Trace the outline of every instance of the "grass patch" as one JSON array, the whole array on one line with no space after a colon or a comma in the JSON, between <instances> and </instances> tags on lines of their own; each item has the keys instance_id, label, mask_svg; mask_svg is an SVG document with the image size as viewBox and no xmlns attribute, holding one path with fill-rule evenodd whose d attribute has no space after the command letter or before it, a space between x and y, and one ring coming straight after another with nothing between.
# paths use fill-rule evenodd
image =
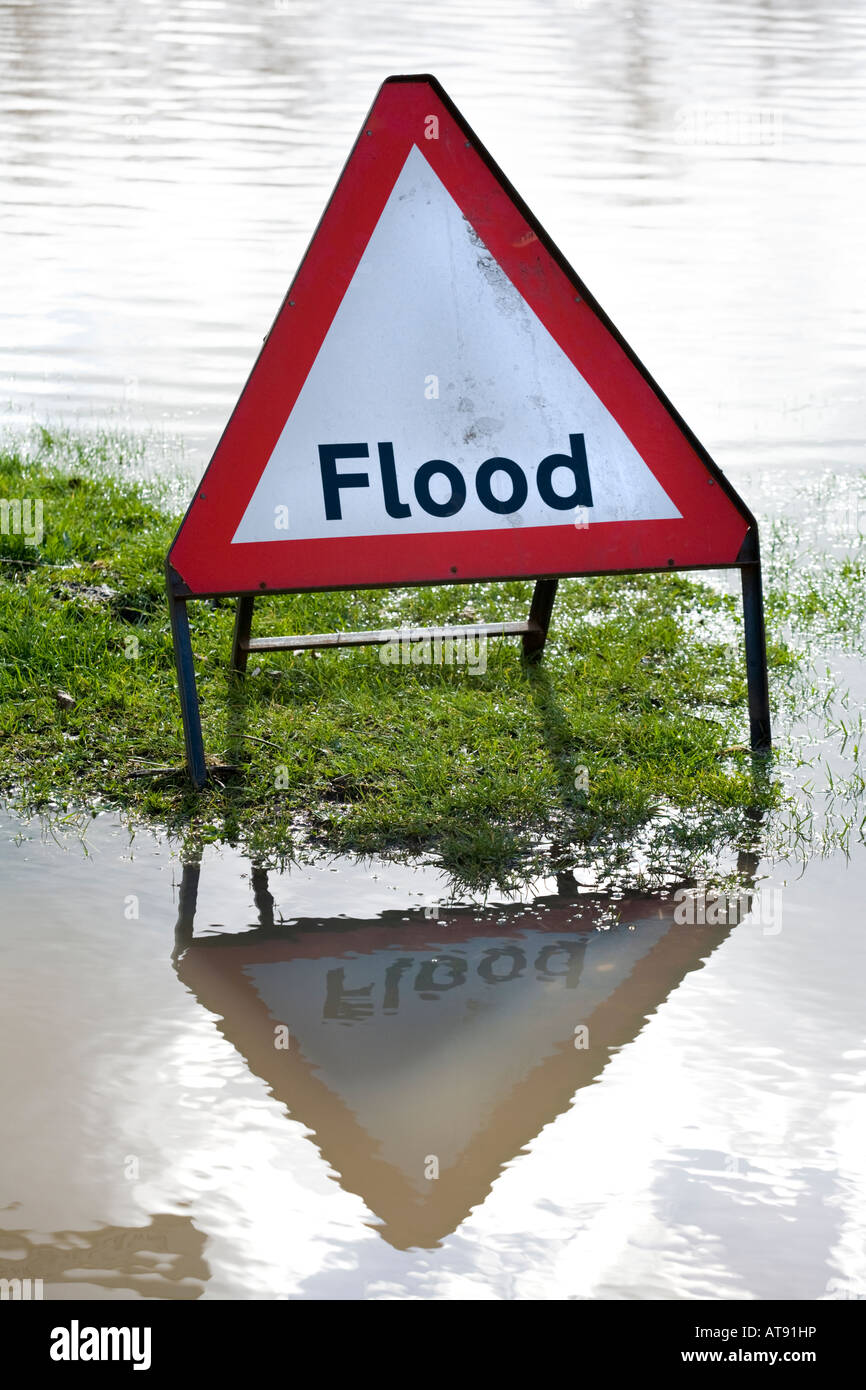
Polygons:
<instances>
[{"instance_id":1,"label":"grass patch","mask_svg":"<svg viewBox=\"0 0 866 1390\"><path fill-rule=\"evenodd\" d=\"M739 751L748 739L738 600L688 576L660 575L567 581L561 586L550 643L539 667L525 667L516 640L490 641L483 675L458 667L384 665L377 649L252 655L246 681L228 677L233 601L192 603L190 611L206 748L213 761L234 766L196 796L182 774L183 747L162 567L178 520L144 484L123 480L121 442L72 444L43 432L38 449L0 452L0 497L42 499L45 538L35 547L16 534L1 535L0 784L24 808L115 807L161 823L196 843L225 838L265 861L285 860L311 844L343 851L432 853L467 880L500 877L518 862L544 866L643 851L661 864L753 832L755 819L778 798L769 776L755 778L752 758ZM255 635L522 617L528 610L532 584L510 583L261 599L256 606ZM769 653L777 670L794 659L779 643Z\"/></svg>"}]
</instances>

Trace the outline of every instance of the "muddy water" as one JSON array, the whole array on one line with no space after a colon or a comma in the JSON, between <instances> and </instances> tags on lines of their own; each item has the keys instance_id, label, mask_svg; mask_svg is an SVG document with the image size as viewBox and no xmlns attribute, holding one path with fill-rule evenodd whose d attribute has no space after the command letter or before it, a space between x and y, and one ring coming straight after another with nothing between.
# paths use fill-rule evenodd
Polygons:
<instances>
[{"instance_id":1,"label":"muddy water","mask_svg":"<svg viewBox=\"0 0 866 1390\"><path fill-rule=\"evenodd\" d=\"M864 850L741 866L746 893L720 923L677 922L675 897L631 891L615 902L564 880L536 884L516 901L461 900L436 869L328 862L265 878L232 852L213 848L185 870L171 844L99 816L85 832L7 817L2 832L3 923L1 1277L43 1278L48 1297L823 1298L866 1296L863 1125ZM862 468L864 305L861 243L866 24L858 4L569 3L491 8L203 3L0 4L0 160L5 195L0 213L0 404L11 427L51 418L166 433L161 466L196 468L212 447L380 78L389 71L435 71L687 418L764 517L791 510L802 532L824 534L813 485L834 486L850 534L864 529L843 488ZM865 686L859 662L837 658L857 704Z\"/></svg>"},{"instance_id":2,"label":"muddy water","mask_svg":"<svg viewBox=\"0 0 866 1390\"><path fill-rule=\"evenodd\" d=\"M3 956L6 1000L2 1018L4 1145L3 1275L44 1279L47 1297L647 1297L822 1298L862 1291L863 1169L860 1097L864 936L852 904L864 865L816 864L777 893L766 882L713 924L677 922L678 898L632 892L617 902L617 922L603 930L605 896L542 882L520 902L454 903L436 871L326 863L270 878L224 850L184 869L157 838L125 835L107 816L89 826L86 845L6 821Z\"/></svg>"}]
</instances>

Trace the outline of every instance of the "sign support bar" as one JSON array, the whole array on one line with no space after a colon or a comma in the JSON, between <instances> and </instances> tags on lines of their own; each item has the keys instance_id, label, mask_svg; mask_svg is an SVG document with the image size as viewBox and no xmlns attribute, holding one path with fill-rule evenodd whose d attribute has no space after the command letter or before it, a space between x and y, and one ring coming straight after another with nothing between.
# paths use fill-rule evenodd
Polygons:
<instances>
[{"instance_id":1,"label":"sign support bar","mask_svg":"<svg viewBox=\"0 0 866 1390\"><path fill-rule=\"evenodd\" d=\"M386 644L401 636L401 629L388 629L264 638L252 638L251 633L255 597L251 594L238 597L232 646L231 669L235 674L245 674L250 651L300 650ZM558 584L558 579L538 579L535 585L529 618L525 621L447 626L426 628L411 626L411 641L466 636L522 636L524 656L529 660L539 660L546 641Z\"/></svg>"}]
</instances>

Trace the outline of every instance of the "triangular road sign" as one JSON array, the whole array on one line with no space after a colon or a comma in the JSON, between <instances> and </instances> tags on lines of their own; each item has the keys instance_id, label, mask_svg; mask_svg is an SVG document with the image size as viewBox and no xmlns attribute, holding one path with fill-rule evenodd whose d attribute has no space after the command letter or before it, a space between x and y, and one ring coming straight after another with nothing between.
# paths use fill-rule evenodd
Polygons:
<instances>
[{"instance_id":1,"label":"triangular road sign","mask_svg":"<svg viewBox=\"0 0 866 1390\"><path fill-rule=\"evenodd\" d=\"M770 721L758 535L754 518L512 188L433 77L391 77L383 84L221 440L168 554L167 583L188 764L197 788L207 779L186 603L191 598L238 595L231 668L241 674L251 650L356 645L390 640L386 631L252 638L254 595L263 593L533 577L538 581L526 621L480 625L483 636L521 636L526 659L537 660L543 650L559 577L594 573L740 566L752 748L770 747ZM446 627L419 635L453 635Z\"/></svg>"},{"instance_id":2,"label":"triangular road sign","mask_svg":"<svg viewBox=\"0 0 866 1390\"><path fill-rule=\"evenodd\" d=\"M168 563L190 596L742 564L751 514L632 353L432 77L391 77L382 86L172 548Z\"/></svg>"}]
</instances>

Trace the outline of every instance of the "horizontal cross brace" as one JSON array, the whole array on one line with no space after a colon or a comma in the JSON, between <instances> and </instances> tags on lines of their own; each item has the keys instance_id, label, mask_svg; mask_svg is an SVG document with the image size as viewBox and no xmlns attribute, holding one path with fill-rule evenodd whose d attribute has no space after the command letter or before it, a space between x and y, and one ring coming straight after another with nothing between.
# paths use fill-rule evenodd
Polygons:
<instances>
[{"instance_id":1,"label":"horizontal cross brace","mask_svg":"<svg viewBox=\"0 0 866 1390\"><path fill-rule=\"evenodd\" d=\"M530 620L522 621L424 628L408 626L401 628L256 638L248 638L238 643L240 649L247 652L351 647L363 645L383 645L394 641L407 640L414 642L435 639L520 636L541 631L540 624Z\"/></svg>"}]
</instances>

